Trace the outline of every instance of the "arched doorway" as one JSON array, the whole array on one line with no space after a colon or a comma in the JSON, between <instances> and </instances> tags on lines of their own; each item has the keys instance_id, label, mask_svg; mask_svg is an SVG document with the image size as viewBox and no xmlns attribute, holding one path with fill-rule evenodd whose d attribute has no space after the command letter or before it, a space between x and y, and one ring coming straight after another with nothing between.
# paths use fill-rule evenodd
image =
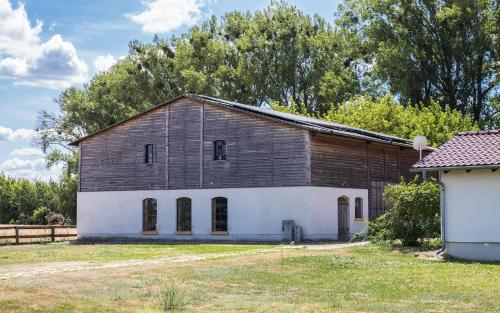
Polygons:
<instances>
[{"instance_id":1,"label":"arched doorway","mask_svg":"<svg viewBox=\"0 0 500 313\"><path fill-rule=\"evenodd\" d=\"M346 239L348 238L349 230L349 200L347 197L343 196L338 198L338 239Z\"/></svg>"}]
</instances>

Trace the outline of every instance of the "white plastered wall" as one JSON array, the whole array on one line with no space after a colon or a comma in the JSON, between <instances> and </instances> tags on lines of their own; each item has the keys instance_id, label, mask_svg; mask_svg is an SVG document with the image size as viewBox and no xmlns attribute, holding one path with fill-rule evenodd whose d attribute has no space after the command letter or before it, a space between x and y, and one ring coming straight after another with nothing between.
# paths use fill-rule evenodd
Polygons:
<instances>
[{"instance_id":1,"label":"white plastered wall","mask_svg":"<svg viewBox=\"0 0 500 313\"><path fill-rule=\"evenodd\" d=\"M489 169L481 169L468 172L464 170L453 170L440 176L445 188L446 214L446 241L457 242L500 242L500 171L493 171Z\"/></svg>"},{"instance_id":2,"label":"white plastered wall","mask_svg":"<svg viewBox=\"0 0 500 313\"><path fill-rule=\"evenodd\" d=\"M365 221L354 221L354 197L363 197L363 216L368 217L368 191L364 189L334 188L303 186L299 187L228 188L224 189L157 190L93 192L79 192L77 198L77 225L79 238L90 237L144 237L178 239L266 240L281 240L281 221L285 219L293 219L302 229L304 239L337 239L337 197L348 196L350 205L350 231L351 235L363 230L365 226ZM211 198L219 196L228 198L228 236L211 236ZM179 196L192 198L192 236L175 235L176 225L176 200ZM146 198L157 198L158 222L158 236L141 236L142 224L142 201Z\"/></svg>"}]
</instances>

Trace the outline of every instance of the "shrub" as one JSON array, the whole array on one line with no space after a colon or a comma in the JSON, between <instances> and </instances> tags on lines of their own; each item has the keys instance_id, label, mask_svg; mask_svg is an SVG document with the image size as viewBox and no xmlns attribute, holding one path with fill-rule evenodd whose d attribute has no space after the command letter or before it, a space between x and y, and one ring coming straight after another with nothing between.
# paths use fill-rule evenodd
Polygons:
<instances>
[{"instance_id":1,"label":"shrub","mask_svg":"<svg viewBox=\"0 0 500 313\"><path fill-rule=\"evenodd\" d=\"M162 309L165 311L169 311L178 310L185 306L188 303L186 294L178 287L174 285L170 284L163 284L160 291L161 298L162 304Z\"/></svg>"},{"instance_id":2,"label":"shrub","mask_svg":"<svg viewBox=\"0 0 500 313\"><path fill-rule=\"evenodd\" d=\"M40 206L42 207L39 207L33 212L32 221L34 224L43 225L47 224L47 218L51 211L50 209L44 206Z\"/></svg>"},{"instance_id":3,"label":"shrub","mask_svg":"<svg viewBox=\"0 0 500 313\"><path fill-rule=\"evenodd\" d=\"M50 225L62 225L66 224L66 219L62 214L53 212L51 212L47 215L46 220L47 218L47 224Z\"/></svg>"},{"instance_id":4,"label":"shrub","mask_svg":"<svg viewBox=\"0 0 500 313\"><path fill-rule=\"evenodd\" d=\"M440 189L438 184L432 182L426 181L418 183L416 180L408 183L403 181L402 183L387 186L384 192L384 200L387 207L391 207L387 212L374 221L369 222L368 227L369 238L373 241L399 241L406 246L416 246L422 244L426 238L434 238L439 237L440 231Z\"/></svg>"}]
</instances>

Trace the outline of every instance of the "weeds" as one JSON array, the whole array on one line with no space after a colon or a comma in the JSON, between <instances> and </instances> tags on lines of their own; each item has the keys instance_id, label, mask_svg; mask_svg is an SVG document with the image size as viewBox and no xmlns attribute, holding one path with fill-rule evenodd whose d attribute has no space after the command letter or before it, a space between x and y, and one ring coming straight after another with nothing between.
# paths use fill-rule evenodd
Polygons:
<instances>
[{"instance_id":1,"label":"weeds","mask_svg":"<svg viewBox=\"0 0 500 313\"><path fill-rule=\"evenodd\" d=\"M189 303L188 298L185 292L180 288L174 284L165 282L161 287L160 291L161 305L162 310L167 311L172 311L179 310Z\"/></svg>"}]
</instances>

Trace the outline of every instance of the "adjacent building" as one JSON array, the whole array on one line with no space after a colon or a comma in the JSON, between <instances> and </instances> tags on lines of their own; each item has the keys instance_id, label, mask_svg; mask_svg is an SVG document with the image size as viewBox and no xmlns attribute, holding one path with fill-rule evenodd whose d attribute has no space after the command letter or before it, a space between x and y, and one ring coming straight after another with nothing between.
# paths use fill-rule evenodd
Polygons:
<instances>
[{"instance_id":1,"label":"adjacent building","mask_svg":"<svg viewBox=\"0 0 500 313\"><path fill-rule=\"evenodd\" d=\"M500 170L500 131L466 132L458 134L448 142L413 166L413 171L421 171L426 170L439 171L440 180L442 184L442 233L446 253L452 256L465 259L480 260L500 261Z\"/></svg>"},{"instance_id":2,"label":"adjacent building","mask_svg":"<svg viewBox=\"0 0 500 313\"><path fill-rule=\"evenodd\" d=\"M73 142L80 150L80 176L77 200L78 238L135 238L215 240L282 240L282 220L292 220L301 227L303 239L313 240L347 238L364 229L368 218L374 218L383 213L382 191L386 184L398 181L402 177L410 179L415 175L408 170L418 159L418 153L412 149L412 143L404 139L318 120L198 95L185 95Z\"/></svg>"}]
</instances>

